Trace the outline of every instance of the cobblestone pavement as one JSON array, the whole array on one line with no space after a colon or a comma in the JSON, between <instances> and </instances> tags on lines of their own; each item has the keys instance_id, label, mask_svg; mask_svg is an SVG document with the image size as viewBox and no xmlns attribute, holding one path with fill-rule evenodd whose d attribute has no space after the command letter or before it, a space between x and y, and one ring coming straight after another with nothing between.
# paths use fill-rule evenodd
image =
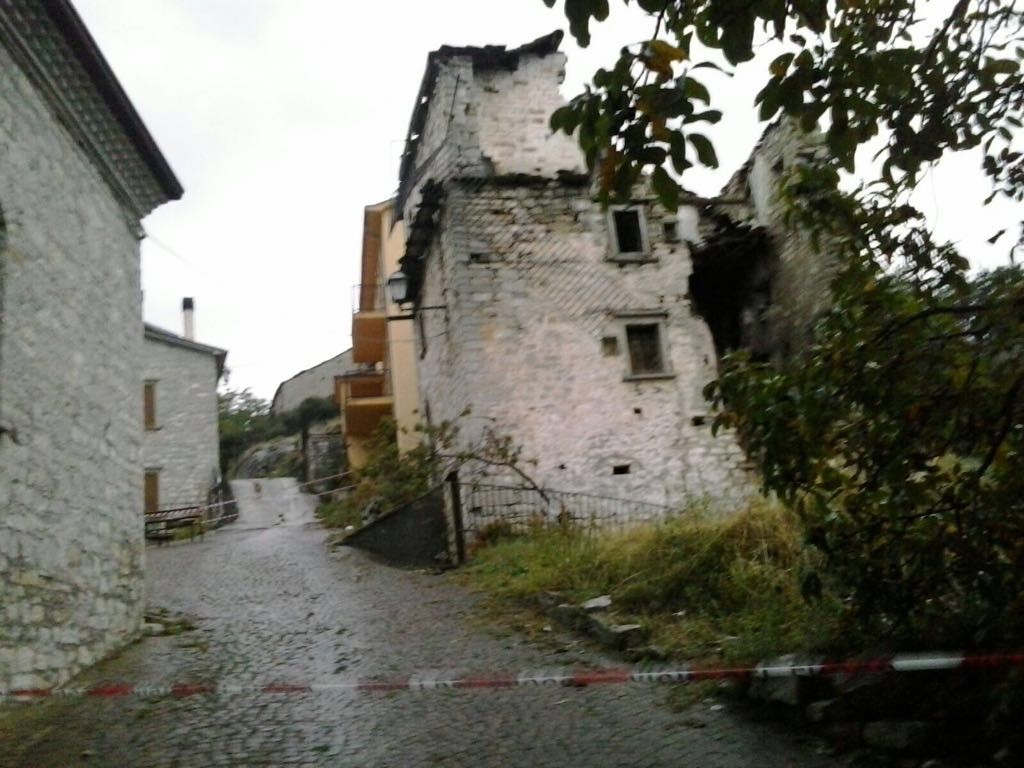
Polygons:
<instances>
[{"instance_id":1,"label":"cobblestone pavement","mask_svg":"<svg viewBox=\"0 0 1024 768\"><path fill-rule=\"evenodd\" d=\"M0 766L58 766L580 766L812 767L832 764L813 744L732 708L699 701L683 714L669 710L666 688L634 685L381 693L340 692L299 694L57 700L0 711ZM324 533L311 518L311 504L286 497L295 490L284 481L267 481L241 489L240 521L195 543L148 550L148 585L150 604L194 616L198 629L177 636L146 638L76 681L85 685L101 680L140 682L216 681L248 683L321 681L341 677L402 677L429 669L487 672L612 663L570 641L544 648L481 627L474 619L474 601L451 577L391 569L352 549L328 550Z\"/></svg>"}]
</instances>

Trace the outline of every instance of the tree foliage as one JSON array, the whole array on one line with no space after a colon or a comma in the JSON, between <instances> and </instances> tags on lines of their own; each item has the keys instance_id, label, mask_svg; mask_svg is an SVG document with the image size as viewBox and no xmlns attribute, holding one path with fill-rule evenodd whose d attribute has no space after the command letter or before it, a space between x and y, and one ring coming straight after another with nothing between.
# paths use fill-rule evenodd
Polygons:
<instances>
[{"instance_id":1,"label":"tree foliage","mask_svg":"<svg viewBox=\"0 0 1024 768\"><path fill-rule=\"evenodd\" d=\"M248 448L259 443L284 435L305 434L311 424L337 417L340 413L332 398L306 398L298 407L279 415L271 414L269 402L253 395L247 387L243 390L226 389L218 394L220 454L221 472L226 476L237 461Z\"/></svg>"},{"instance_id":2,"label":"tree foliage","mask_svg":"<svg viewBox=\"0 0 1024 768\"><path fill-rule=\"evenodd\" d=\"M664 205L675 207L680 190L665 166L680 174L693 165L716 166L712 71L764 66L757 103L761 120L788 119L824 134L828 154L818 162L789 168L778 190L790 227L804 231L835 263L831 309L815 323L812 344L775 367L753 363L743 354L732 355L706 393L720 408L715 428L734 427L761 468L765 487L800 510L810 541L826 553L828 569L863 625L887 636L911 638L938 632L951 640L980 643L1024 640L1024 275L1012 262L1024 240L1004 237L1021 223L1010 221L989 241L1005 243L1009 266L975 276L956 247L934 241L925 218L909 201L922 172L949 153L976 150L994 196L1024 202L1024 156L1020 144L1024 107L1024 10L1018 2L957 0L945 9L912 0L634 0L652 19L652 39L623 49L613 68L599 70L585 91L551 117L551 128L575 134L600 182L603 199L626 197L645 169ZM607 18L608 0L565 0L564 9L578 42L587 44L589 23ZM773 61L761 63L754 55L767 42L778 49ZM859 181L852 190L841 185L842 171L854 171ZM867 164L859 148L877 150Z\"/></svg>"}]
</instances>

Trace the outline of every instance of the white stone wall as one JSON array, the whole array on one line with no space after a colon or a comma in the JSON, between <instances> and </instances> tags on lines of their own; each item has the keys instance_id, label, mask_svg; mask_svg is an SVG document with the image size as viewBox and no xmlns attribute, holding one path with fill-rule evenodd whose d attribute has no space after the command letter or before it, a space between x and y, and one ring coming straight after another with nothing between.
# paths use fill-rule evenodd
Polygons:
<instances>
[{"instance_id":1,"label":"white stone wall","mask_svg":"<svg viewBox=\"0 0 1024 768\"><path fill-rule=\"evenodd\" d=\"M443 181L450 178L514 174L553 176L559 171L581 172L585 167L581 153L574 139L561 133L553 134L548 126L549 114L565 103L557 89L564 77L565 55L559 52L545 56L524 53L515 71L499 68L474 68L470 54L440 62L427 117L416 156L416 178L404 207L405 220L408 224L419 202L418 191L426 180Z\"/></svg>"},{"instance_id":2,"label":"white stone wall","mask_svg":"<svg viewBox=\"0 0 1024 768\"><path fill-rule=\"evenodd\" d=\"M296 375L280 384L273 400L271 409L273 413L280 414L298 407L306 398L325 398L334 396L334 378L353 369L350 349Z\"/></svg>"},{"instance_id":3,"label":"white stone wall","mask_svg":"<svg viewBox=\"0 0 1024 768\"><path fill-rule=\"evenodd\" d=\"M495 175L509 174L550 175L559 170L582 172L585 168L582 155L575 139L561 132L553 133L548 126L551 114L565 103L557 88L564 79L565 53L558 52L547 56L523 56L517 70L481 70L474 78L474 105L469 114L475 118L477 135L482 154L492 165Z\"/></svg>"},{"instance_id":4,"label":"white stone wall","mask_svg":"<svg viewBox=\"0 0 1024 768\"><path fill-rule=\"evenodd\" d=\"M219 477L218 413L217 392L218 374L215 356L147 337L144 344L143 357L143 379L154 383L156 428L145 430L142 453L143 469L159 471L159 507L166 509L206 503L209 492Z\"/></svg>"},{"instance_id":5,"label":"white stone wall","mask_svg":"<svg viewBox=\"0 0 1024 768\"><path fill-rule=\"evenodd\" d=\"M590 200L589 190L555 182L507 185L497 181L452 183L427 265L421 305L446 305L447 311L425 311L421 328L427 345L421 364L421 396L435 423L447 419L459 422L464 442L473 443L488 425L522 446L528 470L540 484L553 488L672 505L707 496L730 502L752 490L739 448L728 435L713 439L702 387L715 376L715 358L710 334L703 320L693 314L686 293L691 264L686 246L664 241L657 207L645 206L652 261L625 265L609 261L608 216ZM623 314L648 311L663 312L663 338L672 376L653 380L629 381ZM606 356L601 346L604 336L618 336L618 355ZM630 464L630 474L613 474L613 466ZM467 406L471 416L459 417Z\"/></svg>"},{"instance_id":6,"label":"white stone wall","mask_svg":"<svg viewBox=\"0 0 1024 768\"><path fill-rule=\"evenodd\" d=\"M0 201L7 227L6 246L0 254L0 308L0 611L0 688L57 684L132 638L140 627L143 602L142 470L140 461L142 394L140 367L143 339L137 231L93 165L57 121L8 53L0 46Z\"/></svg>"}]
</instances>

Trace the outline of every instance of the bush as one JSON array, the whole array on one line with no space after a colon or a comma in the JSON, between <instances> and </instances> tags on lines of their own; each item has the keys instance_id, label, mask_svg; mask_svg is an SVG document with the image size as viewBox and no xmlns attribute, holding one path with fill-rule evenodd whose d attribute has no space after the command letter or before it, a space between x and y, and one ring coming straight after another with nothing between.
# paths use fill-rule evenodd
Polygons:
<instances>
[{"instance_id":1,"label":"bush","mask_svg":"<svg viewBox=\"0 0 1024 768\"><path fill-rule=\"evenodd\" d=\"M1024 641L1024 471L1024 269L1004 268L951 286L924 288L899 276L867 272L861 290L844 292L841 286L857 277L848 271L836 281L836 304L816 328L815 344L795 359L776 368L755 365L735 356L709 392L725 408L715 424L735 427L762 469L765 486L798 509L811 541L825 556L828 573L852 604L863 631L901 646L1009 646Z\"/></svg>"},{"instance_id":2,"label":"bush","mask_svg":"<svg viewBox=\"0 0 1024 768\"><path fill-rule=\"evenodd\" d=\"M337 511L324 517L325 524L329 526L355 524L348 522L335 524L334 520L361 521L363 510L372 505L381 512L386 512L421 497L429 491L433 484L437 462L430 446L425 443L399 456L396 423L392 418L384 418L378 425L373 435L366 445L367 459L363 467L355 473L355 485L351 493L337 504Z\"/></svg>"}]
</instances>

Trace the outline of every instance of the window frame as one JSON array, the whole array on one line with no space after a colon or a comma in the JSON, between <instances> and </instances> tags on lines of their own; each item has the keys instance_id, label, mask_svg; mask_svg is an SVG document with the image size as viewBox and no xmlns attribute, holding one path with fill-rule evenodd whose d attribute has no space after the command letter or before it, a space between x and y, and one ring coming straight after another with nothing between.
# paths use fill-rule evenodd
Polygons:
<instances>
[{"instance_id":1,"label":"window frame","mask_svg":"<svg viewBox=\"0 0 1024 768\"><path fill-rule=\"evenodd\" d=\"M658 311L640 311L617 313L616 318L620 328L621 347L624 353L625 363L624 381L646 381L670 379L675 377L669 352L667 328L668 312ZM652 326L656 329L658 348L661 366L661 371L635 372L633 368L633 357L630 346L628 329L632 326Z\"/></svg>"},{"instance_id":2,"label":"window frame","mask_svg":"<svg viewBox=\"0 0 1024 768\"><path fill-rule=\"evenodd\" d=\"M620 263L641 263L655 260L652 252L647 224L646 205L644 204L612 205L607 208L606 223L608 229L609 245L607 260ZM616 215L625 212L634 212L637 216L637 221L641 247L641 251L622 251L620 246Z\"/></svg>"}]
</instances>

